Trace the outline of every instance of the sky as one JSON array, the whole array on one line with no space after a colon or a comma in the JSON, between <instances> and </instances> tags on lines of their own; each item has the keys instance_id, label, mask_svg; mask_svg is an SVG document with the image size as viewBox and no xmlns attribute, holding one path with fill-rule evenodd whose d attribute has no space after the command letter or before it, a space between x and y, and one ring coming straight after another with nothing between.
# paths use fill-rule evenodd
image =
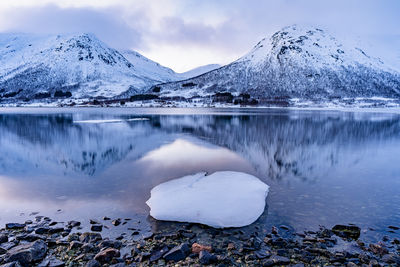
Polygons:
<instances>
[{"instance_id":1,"label":"sky","mask_svg":"<svg viewBox=\"0 0 400 267\"><path fill-rule=\"evenodd\" d=\"M198 66L215 63L226 64L244 55L260 40L271 35L283 27L294 24L316 25L340 36L361 42L374 55L393 65L400 62L400 0L394 0L187 0L0 0L0 32L23 32L45 34L78 33L86 32L94 34L100 39L112 47L119 49L132 49L157 62L178 72L183 72Z\"/></svg>"}]
</instances>

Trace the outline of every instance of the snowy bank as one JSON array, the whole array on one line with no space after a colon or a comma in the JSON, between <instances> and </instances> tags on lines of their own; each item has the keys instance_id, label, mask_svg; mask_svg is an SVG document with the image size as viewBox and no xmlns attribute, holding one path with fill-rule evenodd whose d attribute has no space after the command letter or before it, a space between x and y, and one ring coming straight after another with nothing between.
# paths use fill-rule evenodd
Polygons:
<instances>
[{"instance_id":1,"label":"snowy bank","mask_svg":"<svg viewBox=\"0 0 400 267\"><path fill-rule=\"evenodd\" d=\"M216 172L210 175L203 172L187 176L160 184L151 190L151 197L146 203L151 208L150 215L159 220L200 223L217 228L230 227L242 227L255 222L264 211L266 198L270 187L254 176L239 172L225 171L223 172Z\"/></svg>"}]
</instances>

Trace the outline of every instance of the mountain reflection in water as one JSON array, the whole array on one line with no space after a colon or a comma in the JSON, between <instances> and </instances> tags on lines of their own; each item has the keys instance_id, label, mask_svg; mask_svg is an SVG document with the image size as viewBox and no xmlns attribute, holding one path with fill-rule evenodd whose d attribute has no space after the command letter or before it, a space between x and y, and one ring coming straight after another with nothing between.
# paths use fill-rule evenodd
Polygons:
<instances>
[{"instance_id":1,"label":"mountain reflection in water","mask_svg":"<svg viewBox=\"0 0 400 267\"><path fill-rule=\"evenodd\" d=\"M275 110L226 113L166 115L146 114L145 110L93 110L89 112L78 109L59 113L0 113L0 223L18 220L21 212L27 214L33 211L49 212L48 217L57 216L61 219L77 218L83 221L93 217L112 216L121 217L148 216L148 207L144 204L150 195L151 188L163 182L200 171L213 172L227 170L239 171L253 174L271 186L268 198L268 211L261 221L264 225L285 224L297 229L314 228L320 224L330 226L339 223L354 223L366 228L371 227L384 232L388 225L400 222L400 164L400 116L395 114L386 114L343 112ZM117 123L73 123L79 120L125 120ZM134 118L147 118L150 120L129 120ZM63 214L56 214L58 209L64 210Z\"/></svg>"}]
</instances>

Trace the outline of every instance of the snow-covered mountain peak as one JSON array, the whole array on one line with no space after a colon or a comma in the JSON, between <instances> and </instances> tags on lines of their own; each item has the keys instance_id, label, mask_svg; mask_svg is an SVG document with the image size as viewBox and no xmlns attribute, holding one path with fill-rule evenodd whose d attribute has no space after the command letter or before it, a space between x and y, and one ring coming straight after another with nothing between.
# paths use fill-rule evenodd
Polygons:
<instances>
[{"instance_id":1,"label":"snow-covered mountain peak","mask_svg":"<svg viewBox=\"0 0 400 267\"><path fill-rule=\"evenodd\" d=\"M52 95L56 90L71 91L74 97L78 97L114 96L129 89L139 91L154 84L160 82L147 76L142 76L140 71L120 53L116 50L111 48L91 34L85 33L81 34L46 35L24 34L0 34L0 86L8 93L19 92L16 97L32 98L39 92L44 92Z\"/></svg>"},{"instance_id":2,"label":"snow-covered mountain peak","mask_svg":"<svg viewBox=\"0 0 400 267\"><path fill-rule=\"evenodd\" d=\"M284 63L295 62L298 64L312 65L317 68L339 68L343 66L349 67L352 66L354 67L360 64L382 69L386 67L381 60L370 56L360 48L346 46L327 31L317 27L293 25L286 27L272 35L270 38L265 38L258 43L249 53L237 61L250 61L253 66L263 65L267 62L273 62Z\"/></svg>"},{"instance_id":3,"label":"snow-covered mountain peak","mask_svg":"<svg viewBox=\"0 0 400 267\"><path fill-rule=\"evenodd\" d=\"M162 94L169 96L181 96L184 90L186 96L204 96L211 95L217 92L229 92L235 95L246 93L266 103L275 99L300 99L305 100L336 99L360 97L375 97L398 98L400 94L400 77L399 73L389 68L380 60L370 56L359 47L340 41L325 30L315 27L293 25L282 29L271 36L260 41L249 53L232 63L197 77L176 83L165 84L161 89Z\"/></svg>"}]
</instances>

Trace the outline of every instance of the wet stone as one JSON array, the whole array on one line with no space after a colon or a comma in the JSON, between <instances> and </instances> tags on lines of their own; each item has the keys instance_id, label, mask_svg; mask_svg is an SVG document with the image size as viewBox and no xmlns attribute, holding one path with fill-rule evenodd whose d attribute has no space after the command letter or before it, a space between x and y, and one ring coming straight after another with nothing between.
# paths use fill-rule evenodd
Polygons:
<instances>
[{"instance_id":1,"label":"wet stone","mask_svg":"<svg viewBox=\"0 0 400 267\"><path fill-rule=\"evenodd\" d=\"M88 262L86 265L86 267L101 267L101 264L97 261L93 259L89 261Z\"/></svg>"},{"instance_id":2,"label":"wet stone","mask_svg":"<svg viewBox=\"0 0 400 267\"><path fill-rule=\"evenodd\" d=\"M5 234L0 234L0 244L7 242L8 242L8 236Z\"/></svg>"},{"instance_id":3,"label":"wet stone","mask_svg":"<svg viewBox=\"0 0 400 267\"><path fill-rule=\"evenodd\" d=\"M345 238L358 239L360 236L360 228L356 226L350 225L336 225L332 228L332 232L338 236Z\"/></svg>"},{"instance_id":4,"label":"wet stone","mask_svg":"<svg viewBox=\"0 0 400 267\"><path fill-rule=\"evenodd\" d=\"M388 264L393 264L400 265L400 256L398 255L396 255L392 253L388 254L387 254L382 257L382 261Z\"/></svg>"},{"instance_id":5,"label":"wet stone","mask_svg":"<svg viewBox=\"0 0 400 267\"><path fill-rule=\"evenodd\" d=\"M84 243L91 243L102 240L102 236L98 233L93 233L85 232L87 233L83 233L80 237L80 241Z\"/></svg>"},{"instance_id":6,"label":"wet stone","mask_svg":"<svg viewBox=\"0 0 400 267\"><path fill-rule=\"evenodd\" d=\"M102 249L103 248L107 248L111 247L116 249L120 249L122 246L122 242L118 241L108 240L105 240L101 241L99 245L97 246Z\"/></svg>"},{"instance_id":7,"label":"wet stone","mask_svg":"<svg viewBox=\"0 0 400 267\"><path fill-rule=\"evenodd\" d=\"M78 227L82 224L78 221L70 221L67 223L67 227L71 228Z\"/></svg>"},{"instance_id":8,"label":"wet stone","mask_svg":"<svg viewBox=\"0 0 400 267\"><path fill-rule=\"evenodd\" d=\"M169 250L167 246L162 247L164 248L158 249L153 250L153 251L150 256L150 262L158 261L160 259L165 255L168 251Z\"/></svg>"},{"instance_id":9,"label":"wet stone","mask_svg":"<svg viewBox=\"0 0 400 267\"><path fill-rule=\"evenodd\" d=\"M112 248L108 248L106 249L101 251L93 258L97 261L103 264L105 263L109 263L113 258L121 256L119 250Z\"/></svg>"},{"instance_id":10,"label":"wet stone","mask_svg":"<svg viewBox=\"0 0 400 267\"><path fill-rule=\"evenodd\" d=\"M43 259L47 252L47 247L46 243L42 240L39 240L34 242L17 246L8 251L5 258L5 261L8 262L18 261L19 262L23 265L29 265L29 264L37 262Z\"/></svg>"},{"instance_id":11,"label":"wet stone","mask_svg":"<svg viewBox=\"0 0 400 267\"><path fill-rule=\"evenodd\" d=\"M113 220L112 223L114 226L119 226L121 223L121 219L115 219L117 220Z\"/></svg>"},{"instance_id":12,"label":"wet stone","mask_svg":"<svg viewBox=\"0 0 400 267\"><path fill-rule=\"evenodd\" d=\"M6 224L6 229L11 230L21 229L25 227L25 224L15 223L10 223Z\"/></svg>"},{"instance_id":13,"label":"wet stone","mask_svg":"<svg viewBox=\"0 0 400 267\"><path fill-rule=\"evenodd\" d=\"M184 259L189 255L190 251L190 249L187 243L184 243L180 245L176 247L175 247L163 256L164 259L168 261L173 261L177 262Z\"/></svg>"},{"instance_id":14,"label":"wet stone","mask_svg":"<svg viewBox=\"0 0 400 267\"><path fill-rule=\"evenodd\" d=\"M263 262L263 266L269 267L267 266L282 265L286 265L290 263L290 260L288 258L274 255L268 259Z\"/></svg>"},{"instance_id":15,"label":"wet stone","mask_svg":"<svg viewBox=\"0 0 400 267\"><path fill-rule=\"evenodd\" d=\"M17 236L16 237L17 240L24 240L30 242L31 242L41 239L41 240L45 240L47 238L43 235L41 235L30 233L32 234L24 235L24 234Z\"/></svg>"},{"instance_id":16,"label":"wet stone","mask_svg":"<svg viewBox=\"0 0 400 267\"><path fill-rule=\"evenodd\" d=\"M53 257L49 259L46 259L41 263L37 266L40 267L60 267L65 266L65 263L62 261L54 257Z\"/></svg>"},{"instance_id":17,"label":"wet stone","mask_svg":"<svg viewBox=\"0 0 400 267\"><path fill-rule=\"evenodd\" d=\"M93 224L91 227L91 231L100 232L102 231L103 225L99 224Z\"/></svg>"},{"instance_id":18,"label":"wet stone","mask_svg":"<svg viewBox=\"0 0 400 267\"><path fill-rule=\"evenodd\" d=\"M40 227L35 230L35 234L39 234L40 235L49 233L50 228L48 227Z\"/></svg>"},{"instance_id":19,"label":"wet stone","mask_svg":"<svg viewBox=\"0 0 400 267\"><path fill-rule=\"evenodd\" d=\"M59 233L64 231L64 228L62 227L57 227L55 228L49 228L49 229L48 233L50 234Z\"/></svg>"},{"instance_id":20,"label":"wet stone","mask_svg":"<svg viewBox=\"0 0 400 267\"><path fill-rule=\"evenodd\" d=\"M70 250L79 248L83 246L83 243L78 241L72 241L69 246L69 248Z\"/></svg>"},{"instance_id":21,"label":"wet stone","mask_svg":"<svg viewBox=\"0 0 400 267\"><path fill-rule=\"evenodd\" d=\"M202 250L201 252L200 250L199 259L200 263L203 264L207 265L210 264L217 262L217 260L218 260L216 256L210 253L206 250Z\"/></svg>"},{"instance_id":22,"label":"wet stone","mask_svg":"<svg viewBox=\"0 0 400 267\"><path fill-rule=\"evenodd\" d=\"M370 243L369 248L374 254L382 255L381 256L386 254L388 253L388 249L378 244L371 244Z\"/></svg>"},{"instance_id":23,"label":"wet stone","mask_svg":"<svg viewBox=\"0 0 400 267\"><path fill-rule=\"evenodd\" d=\"M6 251L16 246L17 244L13 242L7 242L0 245L0 252L1 250L1 249L6 250Z\"/></svg>"}]
</instances>

